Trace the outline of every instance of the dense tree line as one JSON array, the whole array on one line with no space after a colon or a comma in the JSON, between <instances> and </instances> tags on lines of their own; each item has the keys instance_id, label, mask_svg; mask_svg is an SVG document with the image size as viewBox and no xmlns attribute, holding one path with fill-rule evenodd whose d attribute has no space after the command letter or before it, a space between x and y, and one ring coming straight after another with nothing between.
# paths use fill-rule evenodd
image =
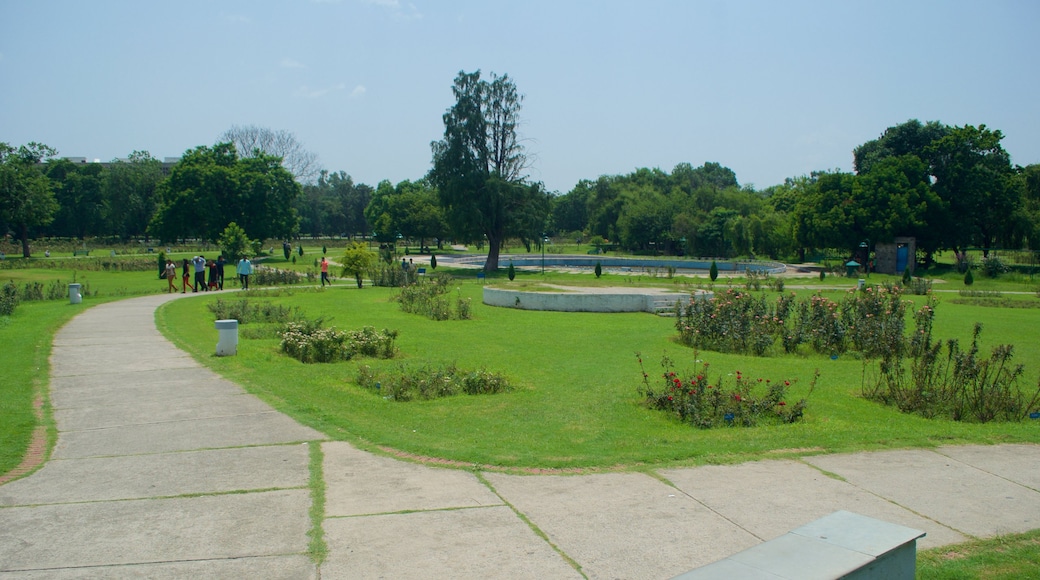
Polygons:
<instances>
[{"instance_id":1,"label":"dense tree line","mask_svg":"<svg viewBox=\"0 0 1040 580\"><path fill-rule=\"evenodd\" d=\"M370 236L384 243L406 237L428 247L448 239L499 247L506 238L518 239L530 249L546 235L611 244L628 251L726 257L755 256L782 260L804 258L806 252L829 248L849 252L865 241L872 245L899 236L914 236L926 262L937 250L994 247L1040 249L1040 165L1014 166L1001 145L1002 133L982 125L955 127L913 120L889 128L877 138L853 149L854 172L820 171L760 190L740 185L733 171L717 163L676 165L669 173L656 168L580 181L565 195L550 195L523 175L526 159L514 135L520 99L507 76L483 80L478 73L459 73L455 86L456 104L445 113L445 138L433 144L432 171L421 179L372 186L356 183L344 172L321 171L315 181L300 185L278 156L256 149L242 158L232 142L193 149L164 177L161 163L146 152L133 152L126 161L106 164L76 163L55 157L56 151L37 142L17 147L0 143L0 230L22 241L25 255L32 237L216 240L229 222L236 222L253 238L287 238L297 236Z\"/></svg>"},{"instance_id":2,"label":"dense tree line","mask_svg":"<svg viewBox=\"0 0 1040 580\"><path fill-rule=\"evenodd\" d=\"M768 256L775 259L804 258L806 251L822 249L850 250L864 243L891 242L896 236L915 236L926 262L940 249L1040 248L1040 165L1016 167L1000 144L1003 134L984 125L956 127L913 120L887 129L880 137L854 148L854 172L820 171L760 191L740 187L732 171L713 162L697 168L681 163L669 174L657 169L640 169L625 176L604 176L595 181L581 181L572 191L555 199L552 220L555 230L602 237L630 251L670 251L705 256Z\"/></svg>"}]
</instances>

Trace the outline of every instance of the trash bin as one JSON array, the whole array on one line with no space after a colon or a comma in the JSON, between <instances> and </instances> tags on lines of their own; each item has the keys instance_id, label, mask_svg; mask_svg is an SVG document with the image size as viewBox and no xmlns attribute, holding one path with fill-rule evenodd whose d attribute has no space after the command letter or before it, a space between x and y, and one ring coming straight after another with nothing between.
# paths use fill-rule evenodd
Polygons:
<instances>
[{"instance_id":1,"label":"trash bin","mask_svg":"<svg viewBox=\"0 0 1040 580\"><path fill-rule=\"evenodd\" d=\"M858 279L858 283L857 287L860 291L861 290L865 287L865 279Z\"/></svg>"},{"instance_id":2,"label":"trash bin","mask_svg":"<svg viewBox=\"0 0 1040 580\"><path fill-rule=\"evenodd\" d=\"M78 283L69 283L69 294L70 304L80 304L82 301L81 289L82 285Z\"/></svg>"},{"instance_id":3,"label":"trash bin","mask_svg":"<svg viewBox=\"0 0 1040 580\"><path fill-rule=\"evenodd\" d=\"M234 319L229 319L225 320L216 320L215 327L218 331L218 342L216 346L216 356L232 356L237 354L238 332L238 321Z\"/></svg>"}]
</instances>

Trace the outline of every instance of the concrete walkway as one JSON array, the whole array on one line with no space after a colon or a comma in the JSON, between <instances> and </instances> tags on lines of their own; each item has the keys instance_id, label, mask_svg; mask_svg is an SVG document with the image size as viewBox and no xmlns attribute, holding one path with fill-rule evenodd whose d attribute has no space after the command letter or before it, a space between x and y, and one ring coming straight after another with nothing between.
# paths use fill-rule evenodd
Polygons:
<instances>
[{"instance_id":1,"label":"concrete walkway","mask_svg":"<svg viewBox=\"0 0 1040 580\"><path fill-rule=\"evenodd\" d=\"M162 295L127 300L86 309L57 334L53 351L51 395L60 436L51 460L34 475L0 486L0 578L565 578L668 578L778 536L840 508L924 531L923 548L1040 528L1040 445L975 446L818 456L747 464L580 476L518 476L427 467L366 453L302 426L204 368L162 338L154 326L154 308L173 297ZM330 553L320 568L306 555L310 527L309 448L320 444L327 490L323 526Z\"/></svg>"}]
</instances>

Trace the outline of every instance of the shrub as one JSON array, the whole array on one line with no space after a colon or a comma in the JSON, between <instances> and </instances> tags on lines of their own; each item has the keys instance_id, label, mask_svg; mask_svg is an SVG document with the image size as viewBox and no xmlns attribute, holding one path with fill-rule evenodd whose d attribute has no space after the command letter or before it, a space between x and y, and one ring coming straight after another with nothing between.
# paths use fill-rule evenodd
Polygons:
<instances>
[{"instance_id":1,"label":"shrub","mask_svg":"<svg viewBox=\"0 0 1040 580\"><path fill-rule=\"evenodd\" d=\"M410 276L410 272L406 271L397 263L387 264L381 261L377 263L373 263L372 267L368 270L368 275L374 286L391 287L404 287L412 284L414 276ZM358 276L358 283L360 289L360 276Z\"/></svg>"},{"instance_id":2,"label":"shrub","mask_svg":"<svg viewBox=\"0 0 1040 580\"><path fill-rule=\"evenodd\" d=\"M601 277L602 273L602 266L600 261L597 261L594 268L594 272L595 276L597 279Z\"/></svg>"},{"instance_id":3,"label":"shrub","mask_svg":"<svg viewBox=\"0 0 1040 580\"><path fill-rule=\"evenodd\" d=\"M819 273L819 279L820 281L824 281L826 277L826 271L822 270Z\"/></svg>"},{"instance_id":4,"label":"shrub","mask_svg":"<svg viewBox=\"0 0 1040 580\"><path fill-rule=\"evenodd\" d=\"M215 316L216 320L224 320L233 319L238 320L239 324L258 323L282 323L303 319L298 307L289 307L265 301L257 303L250 303L247 299L229 300L218 299L213 303L209 304L208 308Z\"/></svg>"},{"instance_id":5,"label":"shrub","mask_svg":"<svg viewBox=\"0 0 1040 580\"><path fill-rule=\"evenodd\" d=\"M18 304L18 290L16 286L12 281L9 281L0 287L0 316L9 316L13 314Z\"/></svg>"},{"instance_id":6,"label":"shrub","mask_svg":"<svg viewBox=\"0 0 1040 580\"><path fill-rule=\"evenodd\" d=\"M993 278L999 277L1002 274L1010 271L1010 269L998 256L993 255L982 258L981 267L982 272L988 277Z\"/></svg>"},{"instance_id":7,"label":"shrub","mask_svg":"<svg viewBox=\"0 0 1040 580\"><path fill-rule=\"evenodd\" d=\"M446 320L453 319L463 320L471 318L471 311L469 299L457 298L453 308L447 297L453 277L447 274L437 274L401 288L400 293L392 298L400 303L402 311L411 313L424 315L434 320Z\"/></svg>"},{"instance_id":8,"label":"shrub","mask_svg":"<svg viewBox=\"0 0 1040 580\"><path fill-rule=\"evenodd\" d=\"M862 291L850 290L839 303L817 294L797 302L793 294L782 294L773 302L767 302L763 296L730 288L708 300L693 300L686 306L676 306L676 325L681 343L697 348L722 352L752 354L760 356L770 354L776 344L781 344L785 352L794 352L800 344L807 344L813 351L823 354L838 354L853 350L872 356L903 348L906 340L903 331L907 302L902 301L899 287L867 287Z\"/></svg>"},{"instance_id":9,"label":"shrub","mask_svg":"<svg viewBox=\"0 0 1040 580\"><path fill-rule=\"evenodd\" d=\"M715 260L713 260L710 266L709 271L709 276L711 281L714 282L718 279L718 268L717 264Z\"/></svg>"},{"instance_id":10,"label":"shrub","mask_svg":"<svg viewBox=\"0 0 1040 580\"><path fill-rule=\"evenodd\" d=\"M516 275L515 268L512 262L510 262L510 263L507 270L507 276L510 281L514 281Z\"/></svg>"},{"instance_id":11,"label":"shrub","mask_svg":"<svg viewBox=\"0 0 1040 580\"><path fill-rule=\"evenodd\" d=\"M397 352L394 342L398 334L396 330L392 331L385 329L379 333L372 327L365 327L359 330L343 332L323 326L323 319L305 320L287 323L279 335L281 339L280 346L283 352L305 363L333 362L350 359L356 356L367 356L379 358L392 358Z\"/></svg>"},{"instance_id":12,"label":"shrub","mask_svg":"<svg viewBox=\"0 0 1040 580\"><path fill-rule=\"evenodd\" d=\"M1034 392L1024 392L1018 382L1024 371L1022 365L1012 365L1013 345L999 345L994 347L989 358L980 358L977 341L983 325L976 323L971 345L967 351L961 349L957 340L931 342L930 329L922 332L919 341L907 356L894 354L881 358L873 376L868 372L871 362L865 362L862 391L865 398L899 408L902 412L918 414L928 418L943 417L958 421L973 421L983 423L993 421L1017 421L1040 409L1040 382Z\"/></svg>"},{"instance_id":13,"label":"shrub","mask_svg":"<svg viewBox=\"0 0 1040 580\"><path fill-rule=\"evenodd\" d=\"M967 287L968 286L972 285L974 281L971 269L968 269L965 274L964 277L964 283Z\"/></svg>"},{"instance_id":14,"label":"shrub","mask_svg":"<svg viewBox=\"0 0 1040 580\"><path fill-rule=\"evenodd\" d=\"M908 266L904 271L902 275L902 283L904 287L909 286L912 280L912 275Z\"/></svg>"},{"instance_id":15,"label":"shrub","mask_svg":"<svg viewBox=\"0 0 1040 580\"><path fill-rule=\"evenodd\" d=\"M300 283L306 277L300 273L292 270L285 270L267 267L257 266L250 278L250 286L259 286L291 285Z\"/></svg>"},{"instance_id":16,"label":"shrub","mask_svg":"<svg viewBox=\"0 0 1040 580\"><path fill-rule=\"evenodd\" d=\"M367 365L363 365L358 369L357 384L363 388L373 390L382 395L384 399L402 402L417 400L425 400L461 394L476 395L501 393L512 390L512 386L501 375L482 369L475 371L462 371L453 364L439 368L427 366L408 368L402 366L395 370L378 373L374 371Z\"/></svg>"},{"instance_id":17,"label":"shrub","mask_svg":"<svg viewBox=\"0 0 1040 580\"><path fill-rule=\"evenodd\" d=\"M431 270L435 270L437 266L437 261L436 256L435 254L431 254L430 265L431 266Z\"/></svg>"},{"instance_id":18,"label":"shrub","mask_svg":"<svg viewBox=\"0 0 1040 580\"><path fill-rule=\"evenodd\" d=\"M751 427L761 424L786 424L795 422L803 416L807 403L806 397L790 405L786 399L787 391L792 384L790 380L776 381L760 378L753 380L736 370L734 385L730 389L725 388L721 376L713 385L708 378L709 365L705 362L699 373L677 373L672 370L672 361L667 357L662 358L661 365L664 370L660 379L652 382L644 368L640 353L635 353L643 376L643 385L639 391L650 408L669 412L683 422L702 428L732 426ZM819 374L817 370L808 394L813 391Z\"/></svg>"}]
</instances>

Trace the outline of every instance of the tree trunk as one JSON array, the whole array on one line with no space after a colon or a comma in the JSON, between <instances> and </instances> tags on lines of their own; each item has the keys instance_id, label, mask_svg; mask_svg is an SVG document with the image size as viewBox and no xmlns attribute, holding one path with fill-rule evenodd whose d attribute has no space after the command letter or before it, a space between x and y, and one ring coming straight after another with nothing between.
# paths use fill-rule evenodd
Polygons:
<instances>
[{"instance_id":1,"label":"tree trunk","mask_svg":"<svg viewBox=\"0 0 1040 580\"><path fill-rule=\"evenodd\" d=\"M501 239L497 236L488 235L488 241L489 247L488 256L484 268L485 273L491 273L497 271L499 264L499 258L501 243Z\"/></svg>"},{"instance_id":2,"label":"tree trunk","mask_svg":"<svg viewBox=\"0 0 1040 580\"><path fill-rule=\"evenodd\" d=\"M23 254L23 258L31 258L30 247L28 239L28 228L26 224L20 224L20 228L19 230L20 234L19 238L21 242Z\"/></svg>"}]
</instances>

